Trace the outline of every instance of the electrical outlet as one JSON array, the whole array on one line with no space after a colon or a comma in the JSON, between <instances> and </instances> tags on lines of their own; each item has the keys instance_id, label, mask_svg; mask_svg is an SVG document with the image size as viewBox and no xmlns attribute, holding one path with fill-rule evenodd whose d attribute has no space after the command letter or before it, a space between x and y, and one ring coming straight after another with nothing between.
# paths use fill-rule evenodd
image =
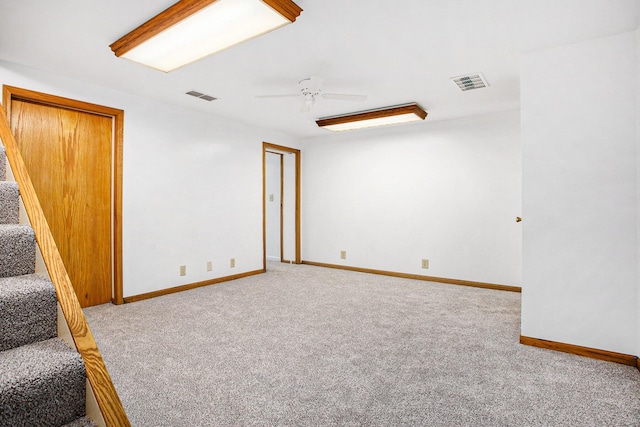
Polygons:
<instances>
[{"instance_id":1,"label":"electrical outlet","mask_svg":"<svg viewBox=\"0 0 640 427\"><path fill-rule=\"evenodd\" d=\"M186 265L181 265L180 268L180 276L185 276L186 274Z\"/></svg>"},{"instance_id":2,"label":"electrical outlet","mask_svg":"<svg viewBox=\"0 0 640 427\"><path fill-rule=\"evenodd\" d=\"M212 262L210 261L208 261L206 265L207 271L212 271Z\"/></svg>"},{"instance_id":3,"label":"electrical outlet","mask_svg":"<svg viewBox=\"0 0 640 427\"><path fill-rule=\"evenodd\" d=\"M422 259L422 268L424 269L428 269L429 267L429 260L427 259Z\"/></svg>"},{"instance_id":4,"label":"electrical outlet","mask_svg":"<svg viewBox=\"0 0 640 427\"><path fill-rule=\"evenodd\" d=\"M269 200L270 202L274 202L274 195L272 194L269 195Z\"/></svg>"},{"instance_id":5,"label":"electrical outlet","mask_svg":"<svg viewBox=\"0 0 640 427\"><path fill-rule=\"evenodd\" d=\"M230 261L230 267L233 268L235 267L235 258L231 258Z\"/></svg>"},{"instance_id":6,"label":"electrical outlet","mask_svg":"<svg viewBox=\"0 0 640 427\"><path fill-rule=\"evenodd\" d=\"M340 258L342 259L346 259L346 250L345 252L344 250L340 252Z\"/></svg>"}]
</instances>

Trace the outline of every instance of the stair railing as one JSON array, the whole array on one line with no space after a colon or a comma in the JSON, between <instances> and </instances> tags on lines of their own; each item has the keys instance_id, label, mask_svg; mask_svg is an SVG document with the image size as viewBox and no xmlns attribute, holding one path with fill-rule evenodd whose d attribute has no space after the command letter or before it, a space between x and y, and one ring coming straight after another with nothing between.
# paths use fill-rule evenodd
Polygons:
<instances>
[{"instance_id":1,"label":"stair railing","mask_svg":"<svg viewBox=\"0 0 640 427\"><path fill-rule=\"evenodd\" d=\"M87 377L107 427L128 427L130 423L87 323L83 312L54 240L14 137L9 125L4 107L0 107L0 139L4 144L7 157L15 179L18 184L25 209L34 232L46 267L56 292L59 304L78 352L84 361Z\"/></svg>"}]
</instances>

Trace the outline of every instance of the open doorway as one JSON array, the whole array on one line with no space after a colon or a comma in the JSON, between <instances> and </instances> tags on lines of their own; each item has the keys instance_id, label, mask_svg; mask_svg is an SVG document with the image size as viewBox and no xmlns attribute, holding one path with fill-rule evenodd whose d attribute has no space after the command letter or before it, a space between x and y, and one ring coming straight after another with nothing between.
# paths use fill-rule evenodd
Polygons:
<instances>
[{"instance_id":1,"label":"open doorway","mask_svg":"<svg viewBox=\"0 0 640 427\"><path fill-rule=\"evenodd\" d=\"M300 150L263 142L263 261L264 269L267 270L267 260L299 264L301 260L300 251Z\"/></svg>"}]
</instances>

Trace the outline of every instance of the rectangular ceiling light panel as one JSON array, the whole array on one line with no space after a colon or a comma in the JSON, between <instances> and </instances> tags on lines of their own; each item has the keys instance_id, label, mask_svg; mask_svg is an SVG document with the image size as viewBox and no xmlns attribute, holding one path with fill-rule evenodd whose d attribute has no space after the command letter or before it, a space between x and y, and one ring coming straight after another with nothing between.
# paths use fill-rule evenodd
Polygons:
<instances>
[{"instance_id":1,"label":"rectangular ceiling light panel","mask_svg":"<svg viewBox=\"0 0 640 427\"><path fill-rule=\"evenodd\" d=\"M182 0L112 44L111 48L117 55L162 71L168 72L245 41L294 22L302 10L290 0Z\"/></svg>"},{"instance_id":2,"label":"rectangular ceiling light panel","mask_svg":"<svg viewBox=\"0 0 640 427\"><path fill-rule=\"evenodd\" d=\"M342 131L359 129L373 127L411 122L424 120L428 114L418 105L414 103L405 105L384 108L380 109L321 119L316 122L318 126L333 131Z\"/></svg>"}]
</instances>

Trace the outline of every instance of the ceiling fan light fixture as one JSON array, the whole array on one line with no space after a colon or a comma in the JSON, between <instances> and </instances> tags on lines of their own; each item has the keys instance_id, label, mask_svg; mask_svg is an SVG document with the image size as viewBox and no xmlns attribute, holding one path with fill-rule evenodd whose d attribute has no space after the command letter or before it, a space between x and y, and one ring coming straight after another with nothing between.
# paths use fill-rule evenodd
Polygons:
<instances>
[{"instance_id":1,"label":"ceiling fan light fixture","mask_svg":"<svg viewBox=\"0 0 640 427\"><path fill-rule=\"evenodd\" d=\"M342 131L389 125L419 121L424 120L428 113L416 103L406 104L344 115L322 118L316 121L317 126L333 131Z\"/></svg>"},{"instance_id":2,"label":"ceiling fan light fixture","mask_svg":"<svg viewBox=\"0 0 640 427\"><path fill-rule=\"evenodd\" d=\"M111 49L117 57L122 57L162 71L168 72L240 43L294 22L303 10L291 0L181 0L110 45Z\"/></svg>"}]
</instances>

